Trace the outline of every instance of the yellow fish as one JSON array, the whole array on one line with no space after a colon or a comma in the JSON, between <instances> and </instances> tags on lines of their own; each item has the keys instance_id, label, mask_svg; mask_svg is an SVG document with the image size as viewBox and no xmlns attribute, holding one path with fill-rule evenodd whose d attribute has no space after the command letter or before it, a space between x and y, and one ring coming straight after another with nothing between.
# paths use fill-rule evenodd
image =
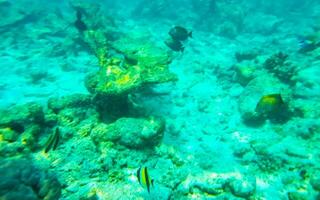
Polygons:
<instances>
[{"instance_id":1,"label":"yellow fish","mask_svg":"<svg viewBox=\"0 0 320 200\"><path fill-rule=\"evenodd\" d=\"M271 94L261 97L261 98L258 103L256 107L256 112L262 113L266 114L271 113L278 111L279 111L279 109L283 108L284 104L284 102L281 96L281 94Z\"/></svg>"},{"instance_id":2,"label":"yellow fish","mask_svg":"<svg viewBox=\"0 0 320 200\"><path fill-rule=\"evenodd\" d=\"M150 178L149 174L148 173L147 167L140 167L137 171L137 176L138 180L141 185L142 186L147 188L148 192L149 194L150 192L150 188L151 184L153 187L154 180Z\"/></svg>"}]
</instances>

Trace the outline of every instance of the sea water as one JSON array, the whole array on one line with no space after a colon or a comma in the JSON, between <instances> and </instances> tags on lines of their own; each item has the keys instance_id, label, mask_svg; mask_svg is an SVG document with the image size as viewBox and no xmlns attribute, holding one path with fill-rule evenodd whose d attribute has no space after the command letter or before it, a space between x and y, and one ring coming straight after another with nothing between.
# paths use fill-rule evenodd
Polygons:
<instances>
[{"instance_id":1,"label":"sea water","mask_svg":"<svg viewBox=\"0 0 320 200\"><path fill-rule=\"evenodd\" d=\"M54 1L28 0L0 0L0 150L0 199L8 200L39 199L97 199L116 200L163 199L178 200L191 199L310 200L319 199L320 183L319 147L320 137L320 0L271 0L267 1L249 0L105 0L101 1L87 0ZM139 169L147 169L147 173L137 173Z\"/></svg>"}]
</instances>

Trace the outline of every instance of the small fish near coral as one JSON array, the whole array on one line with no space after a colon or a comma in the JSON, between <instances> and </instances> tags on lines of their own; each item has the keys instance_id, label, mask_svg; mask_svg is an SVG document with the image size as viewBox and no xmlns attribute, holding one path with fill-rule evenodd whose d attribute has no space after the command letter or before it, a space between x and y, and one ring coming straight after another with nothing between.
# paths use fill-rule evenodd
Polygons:
<instances>
[{"instance_id":1,"label":"small fish near coral","mask_svg":"<svg viewBox=\"0 0 320 200\"><path fill-rule=\"evenodd\" d=\"M141 186L147 188L149 195L150 193L150 189L151 185L154 186L154 180L149 177L151 176L149 176L147 167L140 167L137 171L137 178Z\"/></svg>"},{"instance_id":2,"label":"small fish near coral","mask_svg":"<svg viewBox=\"0 0 320 200\"><path fill-rule=\"evenodd\" d=\"M173 40L180 41L184 41L188 39L190 36L192 39L192 31L189 31L185 28L180 26L176 26L171 29L170 28L169 34L172 38Z\"/></svg>"},{"instance_id":3,"label":"small fish near coral","mask_svg":"<svg viewBox=\"0 0 320 200\"><path fill-rule=\"evenodd\" d=\"M286 106L286 105L283 100L281 94L268 94L270 95L266 95L262 96L256 106L256 112L261 113L259 114L267 115L279 113L285 110Z\"/></svg>"},{"instance_id":4,"label":"small fish near coral","mask_svg":"<svg viewBox=\"0 0 320 200\"><path fill-rule=\"evenodd\" d=\"M186 40L190 37L192 37L192 32L180 26L176 26L172 28L171 28L169 32L168 33L170 37L165 42L165 43L171 50L179 52L178 51L184 52L184 47L182 43L182 42Z\"/></svg>"},{"instance_id":5,"label":"small fish near coral","mask_svg":"<svg viewBox=\"0 0 320 200\"><path fill-rule=\"evenodd\" d=\"M168 38L165 42L165 43L171 50L179 52L179 51L183 52L184 51L184 47L182 43L180 42L182 41L175 40L171 38Z\"/></svg>"},{"instance_id":6,"label":"small fish near coral","mask_svg":"<svg viewBox=\"0 0 320 200\"><path fill-rule=\"evenodd\" d=\"M52 133L47 141L44 149L44 153L48 153L50 150L54 151L57 147L59 143L60 137L60 131L58 127L57 127L54 132L55 133Z\"/></svg>"}]
</instances>

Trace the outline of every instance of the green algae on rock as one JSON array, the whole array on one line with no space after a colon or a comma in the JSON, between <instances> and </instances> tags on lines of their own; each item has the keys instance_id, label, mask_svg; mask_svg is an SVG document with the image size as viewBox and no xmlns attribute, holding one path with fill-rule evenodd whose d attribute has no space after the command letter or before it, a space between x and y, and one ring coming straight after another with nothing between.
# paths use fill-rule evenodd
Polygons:
<instances>
[{"instance_id":1,"label":"green algae on rock","mask_svg":"<svg viewBox=\"0 0 320 200\"><path fill-rule=\"evenodd\" d=\"M0 111L1 118L0 119L0 142L1 146L0 151L0 157L3 156L5 157L10 156L17 155L25 151L35 150L38 146L37 140L41 131L43 126L45 125L44 114L42 107L38 104L34 103L27 103L27 104L10 107L9 109Z\"/></svg>"},{"instance_id":2,"label":"green algae on rock","mask_svg":"<svg viewBox=\"0 0 320 200\"><path fill-rule=\"evenodd\" d=\"M98 73L93 75L89 76L86 82L86 86L91 93L102 94L108 96L126 95L147 84L154 83L162 83L176 80L176 76L170 72L169 73L168 65L171 61L171 59L165 51L155 46L151 43L141 39L136 39L124 38L126 39L119 40L112 43L112 48L117 50L125 59L120 60L115 57L105 57L105 54L98 58L101 67Z\"/></svg>"},{"instance_id":3,"label":"green algae on rock","mask_svg":"<svg viewBox=\"0 0 320 200\"><path fill-rule=\"evenodd\" d=\"M103 124L99 124L95 127L94 127L92 131L91 136L94 142L99 145L101 143L110 141L130 148L137 149L152 147L156 145L160 142L162 138L165 125L163 120L151 118L147 119L137 118L120 118L115 122L107 125Z\"/></svg>"},{"instance_id":4,"label":"green algae on rock","mask_svg":"<svg viewBox=\"0 0 320 200\"><path fill-rule=\"evenodd\" d=\"M177 76L170 72L168 66L171 61L171 58L166 51L156 46L152 43L144 39L124 37L123 39L115 41L108 45L102 34L94 35L93 37L89 37L87 42L92 50L95 54L98 60L100 68L97 73L89 74L86 78L85 85L89 92L93 95L100 114L103 121L113 121L121 117L128 116L131 103L129 95L142 89L148 85L168 82L177 80Z\"/></svg>"}]
</instances>

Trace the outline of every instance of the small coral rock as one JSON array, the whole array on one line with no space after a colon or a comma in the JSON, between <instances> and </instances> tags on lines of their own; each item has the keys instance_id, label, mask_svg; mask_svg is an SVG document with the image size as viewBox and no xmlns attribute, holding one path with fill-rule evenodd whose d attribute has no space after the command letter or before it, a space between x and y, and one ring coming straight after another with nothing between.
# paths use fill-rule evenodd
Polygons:
<instances>
[{"instance_id":1,"label":"small coral rock","mask_svg":"<svg viewBox=\"0 0 320 200\"><path fill-rule=\"evenodd\" d=\"M238 82L243 86L245 86L254 78L255 74L255 67L248 65L236 65L235 68L236 73L236 77L235 77L237 82Z\"/></svg>"},{"instance_id":2,"label":"small coral rock","mask_svg":"<svg viewBox=\"0 0 320 200\"><path fill-rule=\"evenodd\" d=\"M233 179L228 183L229 189L230 187L231 193L235 196L245 198L247 199L248 198L255 193L256 187L256 182L254 177L244 177L246 178L237 179Z\"/></svg>"},{"instance_id":3,"label":"small coral rock","mask_svg":"<svg viewBox=\"0 0 320 200\"><path fill-rule=\"evenodd\" d=\"M151 118L149 119L124 118L120 118L115 122L108 125L104 124L100 124L95 127L92 131L91 136L94 142L97 143L101 142L112 141L130 148L140 149L139 148L151 147L158 144L162 138L165 125L163 120Z\"/></svg>"}]
</instances>

